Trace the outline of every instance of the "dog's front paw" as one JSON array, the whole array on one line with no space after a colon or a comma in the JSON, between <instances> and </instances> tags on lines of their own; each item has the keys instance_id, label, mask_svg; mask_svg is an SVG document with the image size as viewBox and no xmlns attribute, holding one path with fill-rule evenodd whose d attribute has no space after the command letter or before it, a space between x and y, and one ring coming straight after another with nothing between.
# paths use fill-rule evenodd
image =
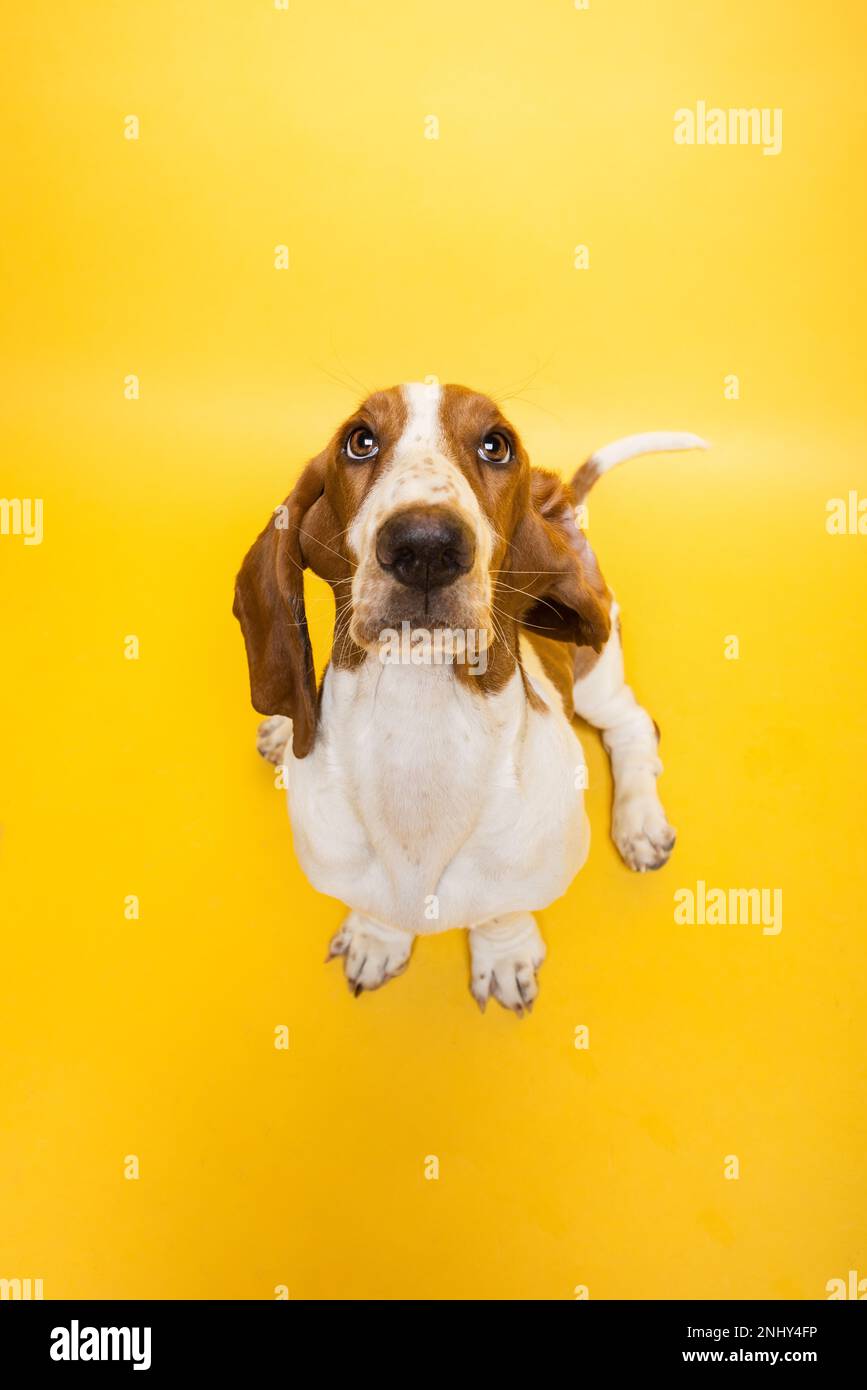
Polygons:
<instances>
[{"instance_id":1,"label":"dog's front paw","mask_svg":"<svg viewBox=\"0 0 867 1390\"><path fill-rule=\"evenodd\" d=\"M292 735L292 720L284 715L276 715L268 718L259 725L257 733L257 750L264 759L275 765L279 765L283 762L286 749Z\"/></svg>"},{"instance_id":2,"label":"dog's front paw","mask_svg":"<svg viewBox=\"0 0 867 1390\"><path fill-rule=\"evenodd\" d=\"M350 990L356 997L364 991L377 989L404 971L409 963L413 940L411 934L385 927L355 912L351 912L331 941L326 963L339 956L344 957L344 971Z\"/></svg>"},{"instance_id":3,"label":"dog's front paw","mask_svg":"<svg viewBox=\"0 0 867 1390\"><path fill-rule=\"evenodd\" d=\"M494 998L501 1006L514 1012L519 1017L531 1011L538 992L537 972L545 958L547 949L531 914L510 914L473 927L469 934L471 957L471 992L483 1013L489 998Z\"/></svg>"},{"instance_id":4,"label":"dog's front paw","mask_svg":"<svg viewBox=\"0 0 867 1390\"><path fill-rule=\"evenodd\" d=\"M662 806L655 792L651 795L645 793L615 800L612 825L612 837L625 863L638 872L659 869L668 861L676 840L676 832L668 823Z\"/></svg>"}]
</instances>

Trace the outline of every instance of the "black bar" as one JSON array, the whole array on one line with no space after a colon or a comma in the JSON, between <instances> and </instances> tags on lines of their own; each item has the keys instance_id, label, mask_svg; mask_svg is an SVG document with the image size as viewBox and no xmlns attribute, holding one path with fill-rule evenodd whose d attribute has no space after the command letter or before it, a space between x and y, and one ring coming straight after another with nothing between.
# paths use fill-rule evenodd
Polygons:
<instances>
[{"instance_id":1,"label":"black bar","mask_svg":"<svg viewBox=\"0 0 867 1390\"><path fill-rule=\"evenodd\" d=\"M17 1363L20 1375L49 1373L52 1378L129 1374L140 1364L139 1380L194 1372L199 1384L271 1365L310 1380L309 1359L325 1374L344 1361L355 1375L394 1356L393 1373L406 1377L422 1366L427 1378L440 1362L444 1374L470 1374L476 1353L479 1373L553 1373L552 1354L568 1376L581 1377L583 1369L664 1372L676 1367L768 1368L808 1367L815 1372L863 1372L864 1315L844 1302L578 1301L567 1305L472 1303L423 1304L424 1318L417 1318L417 1303L124 1301L22 1301L0 1303L0 1372ZM85 1359L93 1349L106 1359Z\"/></svg>"}]
</instances>

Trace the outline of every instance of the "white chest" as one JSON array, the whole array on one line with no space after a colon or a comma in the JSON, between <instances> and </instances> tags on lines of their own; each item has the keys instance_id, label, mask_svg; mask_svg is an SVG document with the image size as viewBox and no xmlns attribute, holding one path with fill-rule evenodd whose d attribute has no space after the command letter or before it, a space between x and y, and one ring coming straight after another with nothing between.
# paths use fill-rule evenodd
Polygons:
<instances>
[{"instance_id":1,"label":"white chest","mask_svg":"<svg viewBox=\"0 0 867 1390\"><path fill-rule=\"evenodd\" d=\"M314 886L381 922L419 932L434 932L482 921L501 912L540 909L564 891L586 856L589 836L581 793L583 757L577 738L543 677L537 683L552 705L547 713L530 709L517 673L498 695L481 695L454 679L447 667L387 665L370 660L354 672L328 670L323 687L320 730L312 753L301 761L290 759L288 796L298 858Z\"/></svg>"}]
</instances>

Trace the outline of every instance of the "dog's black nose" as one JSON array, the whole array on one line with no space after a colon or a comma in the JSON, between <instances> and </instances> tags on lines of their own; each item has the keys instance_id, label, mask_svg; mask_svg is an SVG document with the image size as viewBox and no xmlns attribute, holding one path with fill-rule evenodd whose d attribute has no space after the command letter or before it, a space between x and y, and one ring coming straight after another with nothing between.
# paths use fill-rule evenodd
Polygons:
<instances>
[{"instance_id":1,"label":"dog's black nose","mask_svg":"<svg viewBox=\"0 0 867 1390\"><path fill-rule=\"evenodd\" d=\"M471 569L475 554L475 544L472 532L459 516L446 509L427 506L410 508L394 515L383 524L377 536L376 553L380 565L403 585L426 591L446 586Z\"/></svg>"}]
</instances>

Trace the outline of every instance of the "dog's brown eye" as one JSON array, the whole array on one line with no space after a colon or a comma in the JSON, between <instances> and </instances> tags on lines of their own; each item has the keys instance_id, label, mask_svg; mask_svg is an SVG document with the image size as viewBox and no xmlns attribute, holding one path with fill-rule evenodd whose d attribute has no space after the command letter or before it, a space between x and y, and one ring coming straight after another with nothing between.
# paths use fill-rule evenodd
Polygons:
<instances>
[{"instance_id":1,"label":"dog's brown eye","mask_svg":"<svg viewBox=\"0 0 867 1390\"><path fill-rule=\"evenodd\" d=\"M363 426L354 428L347 438L344 448L348 458L358 461L369 459L375 456L379 449L379 444L376 436L369 428Z\"/></svg>"},{"instance_id":2,"label":"dog's brown eye","mask_svg":"<svg viewBox=\"0 0 867 1390\"><path fill-rule=\"evenodd\" d=\"M501 465L509 463L512 457L512 449L508 438L500 432L492 432L485 436L480 445L478 451L479 457L490 464Z\"/></svg>"}]
</instances>

